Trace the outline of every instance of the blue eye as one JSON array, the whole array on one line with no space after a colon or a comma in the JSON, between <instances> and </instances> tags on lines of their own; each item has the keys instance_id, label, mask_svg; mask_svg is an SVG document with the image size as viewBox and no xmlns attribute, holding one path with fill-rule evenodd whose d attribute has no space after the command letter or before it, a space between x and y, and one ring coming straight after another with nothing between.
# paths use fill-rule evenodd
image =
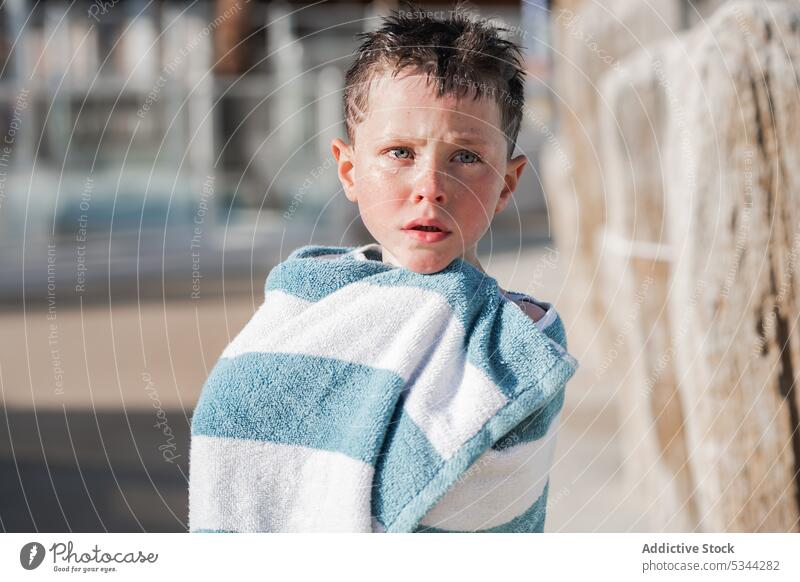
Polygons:
<instances>
[{"instance_id":1,"label":"blue eye","mask_svg":"<svg viewBox=\"0 0 800 582\"><path fill-rule=\"evenodd\" d=\"M397 147L399 148L392 148L386 153L389 153L391 157L393 157L396 159L409 159L410 157L410 150L407 148L401 147ZM409 155L403 156L396 156L392 155L392 152L404 152Z\"/></svg>"},{"instance_id":2,"label":"blue eye","mask_svg":"<svg viewBox=\"0 0 800 582\"><path fill-rule=\"evenodd\" d=\"M469 164L473 164L481 161L480 157L476 154L472 152L464 150L458 153L456 157L463 156L467 156L466 160L462 158L461 163Z\"/></svg>"}]
</instances>

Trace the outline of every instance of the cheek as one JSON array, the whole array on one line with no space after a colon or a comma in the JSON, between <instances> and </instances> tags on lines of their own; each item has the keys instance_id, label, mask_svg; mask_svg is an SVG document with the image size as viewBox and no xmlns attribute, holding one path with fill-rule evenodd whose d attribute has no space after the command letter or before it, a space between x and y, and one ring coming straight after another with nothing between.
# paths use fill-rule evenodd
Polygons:
<instances>
[{"instance_id":1,"label":"cheek","mask_svg":"<svg viewBox=\"0 0 800 582\"><path fill-rule=\"evenodd\" d=\"M488 211L483 206L476 206L471 213L462 218L460 222L462 226L465 235L470 238L474 238L482 236L490 227L491 221L487 215Z\"/></svg>"},{"instance_id":2,"label":"cheek","mask_svg":"<svg viewBox=\"0 0 800 582\"><path fill-rule=\"evenodd\" d=\"M356 175L355 181L359 204L362 212L377 213L388 213L393 212L396 206L403 203L407 198L414 185L413 174L409 169L391 170L383 168L376 164Z\"/></svg>"},{"instance_id":3,"label":"cheek","mask_svg":"<svg viewBox=\"0 0 800 582\"><path fill-rule=\"evenodd\" d=\"M464 171L455 176L463 186L463 189L473 193L477 199L486 204L501 191L503 180L492 165L486 164L477 169L470 171Z\"/></svg>"},{"instance_id":4,"label":"cheek","mask_svg":"<svg viewBox=\"0 0 800 582\"><path fill-rule=\"evenodd\" d=\"M486 229L494 216L494 211L498 201L500 188L495 180L490 176L486 176L478 180L474 180L462 191L460 199L456 205L456 210L459 214L463 224L468 224L471 229Z\"/></svg>"}]
</instances>

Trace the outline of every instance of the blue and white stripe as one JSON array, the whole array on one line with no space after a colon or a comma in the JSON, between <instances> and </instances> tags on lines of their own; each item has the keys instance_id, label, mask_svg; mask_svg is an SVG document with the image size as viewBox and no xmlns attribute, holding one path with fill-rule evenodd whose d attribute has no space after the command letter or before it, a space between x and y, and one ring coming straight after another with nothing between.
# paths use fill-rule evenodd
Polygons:
<instances>
[{"instance_id":1,"label":"blue and white stripe","mask_svg":"<svg viewBox=\"0 0 800 582\"><path fill-rule=\"evenodd\" d=\"M543 530L549 473L565 385L578 365L567 352L563 326L552 306L536 325L513 303L500 294L496 281L459 258L439 274L423 275L382 263L361 248L307 246L295 251L268 275L263 305L223 353L206 382L192 420L190 492L190 527L191 531L539 531Z\"/></svg>"}]
</instances>

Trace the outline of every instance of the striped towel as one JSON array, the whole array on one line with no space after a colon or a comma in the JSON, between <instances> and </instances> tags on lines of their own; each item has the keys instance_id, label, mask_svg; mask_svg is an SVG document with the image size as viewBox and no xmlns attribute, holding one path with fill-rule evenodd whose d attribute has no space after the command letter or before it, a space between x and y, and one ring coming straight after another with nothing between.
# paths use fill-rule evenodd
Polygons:
<instances>
[{"instance_id":1,"label":"striped towel","mask_svg":"<svg viewBox=\"0 0 800 582\"><path fill-rule=\"evenodd\" d=\"M436 274L423 275L381 262L373 244L361 248L308 246L298 249L268 274L264 303L223 353L207 380L193 415L190 455L190 531L278 532L283 531L417 532L462 531L543 531L556 430L567 383L578 364L566 351L564 327L552 308L544 331L499 291L497 282L460 258Z\"/></svg>"}]
</instances>

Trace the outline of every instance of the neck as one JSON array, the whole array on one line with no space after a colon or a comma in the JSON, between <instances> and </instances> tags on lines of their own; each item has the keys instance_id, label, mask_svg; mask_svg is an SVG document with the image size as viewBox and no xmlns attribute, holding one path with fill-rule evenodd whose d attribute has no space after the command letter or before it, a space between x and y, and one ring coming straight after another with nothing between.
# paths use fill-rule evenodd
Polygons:
<instances>
[{"instance_id":1,"label":"neck","mask_svg":"<svg viewBox=\"0 0 800 582\"><path fill-rule=\"evenodd\" d=\"M470 263L478 269L482 273L486 274L477 256L476 247L472 247L462 258L466 261Z\"/></svg>"}]
</instances>

